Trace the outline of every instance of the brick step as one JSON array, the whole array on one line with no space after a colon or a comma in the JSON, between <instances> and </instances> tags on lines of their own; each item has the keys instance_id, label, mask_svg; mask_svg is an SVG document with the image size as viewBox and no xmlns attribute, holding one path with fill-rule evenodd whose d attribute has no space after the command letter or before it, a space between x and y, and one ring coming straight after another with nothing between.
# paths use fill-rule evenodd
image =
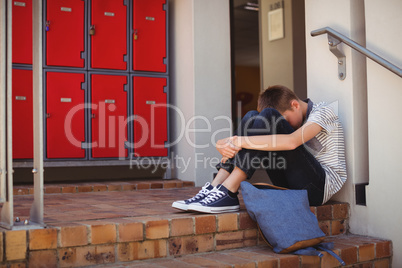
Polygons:
<instances>
[{"instance_id":1,"label":"brick step","mask_svg":"<svg viewBox=\"0 0 402 268\"><path fill-rule=\"evenodd\" d=\"M340 263L332 256L326 252L321 252L325 255L321 258L317 256L300 256L288 254L275 254L272 249L265 245L259 245L251 247L187 255L176 257L167 257L158 259L134 261L130 262L104 265L99 267L119 268L128 267L145 267L149 268L172 267L262 267L270 268L271 267L291 268L302 267L322 267L326 268L335 267L340 267ZM347 267L370 267L374 268L390 267L391 262L392 250L390 241L361 236L351 235L343 235L334 237L329 237L325 240L334 242L334 252L338 254L345 262ZM137 253L132 252L140 258L147 258L147 252L139 251Z\"/></svg>"},{"instance_id":2,"label":"brick step","mask_svg":"<svg viewBox=\"0 0 402 268\"><path fill-rule=\"evenodd\" d=\"M83 182L61 183L50 183L44 185L44 193L47 194L73 193L94 192L117 191L130 191L152 189L167 189L189 187L194 187L194 182L190 181L183 181L175 179L163 180L159 180L149 179L147 180L116 181L90 182ZM15 185L13 188L13 195L32 195L34 190L33 185Z\"/></svg>"},{"instance_id":3,"label":"brick step","mask_svg":"<svg viewBox=\"0 0 402 268\"><path fill-rule=\"evenodd\" d=\"M46 229L23 231L0 231L0 245L4 245L4 254L0 254L0 263L17 263L28 264L45 261L60 267L77 267L91 265L104 261L113 263L118 262L130 262L138 259L170 257L254 246L258 245L259 237L256 226L249 216L240 195L240 211L235 213L207 214L181 212L171 207L172 201L194 195L200 189L193 187L183 188L157 189L136 191L60 194L45 195L45 215ZM311 208L319 220L319 224L327 235L338 235L346 233L349 213L349 206L345 203L330 203L326 205ZM29 212L32 195L22 195L15 199L15 213L23 219Z\"/></svg>"}]
</instances>

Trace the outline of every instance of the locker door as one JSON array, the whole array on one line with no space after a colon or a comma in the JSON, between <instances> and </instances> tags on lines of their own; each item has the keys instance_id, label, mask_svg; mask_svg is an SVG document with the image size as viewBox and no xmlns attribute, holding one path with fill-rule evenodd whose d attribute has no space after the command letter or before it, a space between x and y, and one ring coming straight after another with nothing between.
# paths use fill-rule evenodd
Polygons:
<instances>
[{"instance_id":1,"label":"locker door","mask_svg":"<svg viewBox=\"0 0 402 268\"><path fill-rule=\"evenodd\" d=\"M164 58L166 58L166 12L163 8L163 5L166 4L166 0L133 0L133 70L138 71L166 72L166 64L164 64Z\"/></svg>"},{"instance_id":2,"label":"locker door","mask_svg":"<svg viewBox=\"0 0 402 268\"><path fill-rule=\"evenodd\" d=\"M127 93L124 86L127 85L127 76L93 74L91 77L92 115L92 157L97 158L104 158L127 157L127 149L125 149L125 143L127 140L127 129L126 125L127 113Z\"/></svg>"},{"instance_id":3,"label":"locker door","mask_svg":"<svg viewBox=\"0 0 402 268\"><path fill-rule=\"evenodd\" d=\"M134 77L133 80L134 115L136 115L136 119L134 121L134 148L136 156L167 156L167 149L164 145L167 140L167 109L166 105L167 101L167 96L163 89L167 84L167 78L138 77Z\"/></svg>"},{"instance_id":4,"label":"locker door","mask_svg":"<svg viewBox=\"0 0 402 268\"><path fill-rule=\"evenodd\" d=\"M91 12L91 27L94 30L90 30L91 42L91 67L94 68L112 69L127 70L127 64L125 60L127 53L127 8L124 4L124 0L92 0Z\"/></svg>"},{"instance_id":5,"label":"locker door","mask_svg":"<svg viewBox=\"0 0 402 268\"><path fill-rule=\"evenodd\" d=\"M47 72L46 75L46 120L47 158L85 158L85 150L81 148L81 143L85 141L85 111L84 107L85 99L85 92L82 88L82 85L85 81L85 75L81 73L69 73Z\"/></svg>"},{"instance_id":6,"label":"locker door","mask_svg":"<svg viewBox=\"0 0 402 268\"><path fill-rule=\"evenodd\" d=\"M85 45L84 38L85 12L84 1L80 0L57 0L59 1L47 0L46 31L46 64L50 66L84 67L84 59L81 58L81 52L85 51L84 46Z\"/></svg>"},{"instance_id":7,"label":"locker door","mask_svg":"<svg viewBox=\"0 0 402 268\"><path fill-rule=\"evenodd\" d=\"M13 63L22 64L32 64L32 0L16 0L12 2L12 61Z\"/></svg>"},{"instance_id":8,"label":"locker door","mask_svg":"<svg viewBox=\"0 0 402 268\"><path fill-rule=\"evenodd\" d=\"M28 159L33 158L33 105L32 70L27 70L13 69L12 74L13 91L12 112L13 136L12 134L13 142L13 159Z\"/></svg>"}]
</instances>

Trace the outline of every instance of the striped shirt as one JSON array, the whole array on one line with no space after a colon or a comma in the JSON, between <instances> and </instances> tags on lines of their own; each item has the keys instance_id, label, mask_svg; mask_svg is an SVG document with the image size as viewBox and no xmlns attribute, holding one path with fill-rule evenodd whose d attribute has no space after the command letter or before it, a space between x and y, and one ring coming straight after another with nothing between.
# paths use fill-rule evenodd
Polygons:
<instances>
[{"instance_id":1,"label":"striped shirt","mask_svg":"<svg viewBox=\"0 0 402 268\"><path fill-rule=\"evenodd\" d=\"M324 192L323 204L327 202L333 195L339 191L347 179L345 155L344 138L343 130L339 118L331 107L327 103L321 102L312 105L311 111L308 115L307 122L313 122L321 126L322 130L311 140L306 143L306 147L315 157L322 166L326 174Z\"/></svg>"}]
</instances>

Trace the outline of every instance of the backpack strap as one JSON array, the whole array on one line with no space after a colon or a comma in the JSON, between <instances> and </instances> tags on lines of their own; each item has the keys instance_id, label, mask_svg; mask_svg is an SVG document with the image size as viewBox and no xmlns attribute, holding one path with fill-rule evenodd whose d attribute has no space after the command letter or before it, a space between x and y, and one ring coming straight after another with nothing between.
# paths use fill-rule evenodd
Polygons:
<instances>
[{"instance_id":1,"label":"backpack strap","mask_svg":"<svg viewBox=\"0 0 402 268\"><path fill-rule=\"evenodd\" d=\"M336 253L332 251L333 247L334 247L332 242L328 243L322 243L315 246L317 249L325 251L337 259L342 266L346 265L345 264L345 263Z\"/></svg>"}]
</instances>

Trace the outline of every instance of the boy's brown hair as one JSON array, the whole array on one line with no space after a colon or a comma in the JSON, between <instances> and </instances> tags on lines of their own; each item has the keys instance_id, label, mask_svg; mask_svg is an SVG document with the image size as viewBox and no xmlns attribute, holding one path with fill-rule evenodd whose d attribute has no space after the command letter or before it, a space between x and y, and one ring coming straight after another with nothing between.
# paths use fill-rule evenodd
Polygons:
<instances>
[{"instance_id":1,"label":"boy's brown hair","mask_svg":"<svg viewBox=\"0 0 402 268\"><path fill-rule=\"evenodd\" d=\"M295 93L285 86L279 85L269 87L259 95L257 109L259 113L266 108L273 108L277 110L281 113L287 110L291 109L291 100L295 100L299 101L299 98L295 94Z\"/></svg>"}]
</instances>

